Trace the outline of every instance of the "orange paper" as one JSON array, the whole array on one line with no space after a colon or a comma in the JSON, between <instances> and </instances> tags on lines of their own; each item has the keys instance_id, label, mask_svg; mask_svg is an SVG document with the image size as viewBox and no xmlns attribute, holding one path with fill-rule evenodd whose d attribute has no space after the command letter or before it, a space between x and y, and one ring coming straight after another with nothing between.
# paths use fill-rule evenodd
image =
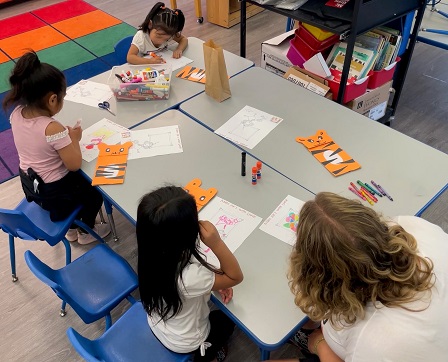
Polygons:
<instances>
[{"instance_id":1,"label":"orange paper","mask_svg":"<svg viewBox=\"0 0 448 362\"><path fill-rule=\"evenodd\" d=\"M217 188L210 188L206 190L199 187L203 182L197 178L190 181L184 188L189 194L193 195L196 201L198 213L217 193Z\"/></svg>"},{"instance_id":2,"label":"orange paper","mask_svg":"<svg viewBox=\"0 0 448 362\"><path fill-rule=\"evenodd\" d=\"M296 141L304 145L308 150L329 172L335 176L339 176L344 174L361 168L361 166L338 145L332 139L324 130L319 130L316 134L308 137L297 137Z\"/></svg>"},{"instance_id":3,"label":"orange paper","mask_svg":"<svg viewBox=\"0 0 448 362\"><path fill-rule=\"evenodd\" d=\"M96 166L94 178L92 180L92 185L123 184L127 165L127 161L129 149L133 143L129 141L124 144L110 145L103 143L98 144L99 154Z\"/></svg>"},{"instance_id":4,"label":"orange paper","mask_svg":"<svg viewBox=\"0 0 448 362\"><path fill-rule=\"evenodd\" d=\"M205 71L206 70L191 66L185 66L180 72L176 74L176 77L188 80L205 84L206 79L205 76Z\"/></svg>"}]
</instances>

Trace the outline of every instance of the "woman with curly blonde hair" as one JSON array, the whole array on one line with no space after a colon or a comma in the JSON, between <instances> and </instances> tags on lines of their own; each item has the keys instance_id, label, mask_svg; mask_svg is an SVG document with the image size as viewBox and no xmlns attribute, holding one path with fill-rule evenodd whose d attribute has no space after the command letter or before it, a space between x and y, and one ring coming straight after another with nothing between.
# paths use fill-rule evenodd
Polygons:
<instances>
[{"instance_id":1,"label":"woman with curly blonde hair","mask_svg":"<svg viewBox=\"0 0 448 362\"><path fill-rule=\"evenodd\" d=\"M336 361L376 362L381 361L448 361L448 289L448 235L439 227L417 217L401 216L387 223L371 208L364 206L358 201L350 200L332 193L319 193L314 200L306 202L300 213L296 243L290 257L289 283L295 298L296 305L314 321L322 321L321 326L308 335L308 351L319 356L321 362Z\"/></svg>"}]
</instances>

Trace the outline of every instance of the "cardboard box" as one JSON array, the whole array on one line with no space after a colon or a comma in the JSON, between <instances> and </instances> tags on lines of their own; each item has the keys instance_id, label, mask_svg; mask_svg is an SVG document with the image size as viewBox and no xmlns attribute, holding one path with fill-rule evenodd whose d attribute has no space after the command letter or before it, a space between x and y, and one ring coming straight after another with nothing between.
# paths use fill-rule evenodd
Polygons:
<instances>
[{"instance_id":1,"label":"cardboard box","mask_svg":"<svg viewBox=\"0 0 448 362\"><path fill-rule=\"evenodd\" d=\"M289 41L294 35L294 29L288 32L266 41L261 44L261 67L273 73L278 75L283 76L292 65L286 55L288 51L290 45Z\"/></svg>"},{"instance_id":2,"label":"cardboard box","mask_svg":"<svg viewBox=\"0 0 448 362\"><path fill-rule=\"evenodd\" d=\"M392 81L390 81L377 88L368 91L363 95L353 100L346 104L347 107L358 113L362 114L367 117L373 120L377 120L384 116L389 98L390 92L392 85Z\"/></svg>"},{"instance_id":3,"label":"cardboard box","mask_svg":"<svg viewBox=\"0 0 448 362\"><path fill-rule=\"evenodd\" d=\"M296 66L293 66L285 73L284 78L298 85L315 93L328 98L327 96L330 89L326 83L326 80L319 77L304 69L302 69Z\"/></svg>"}]
</instances>

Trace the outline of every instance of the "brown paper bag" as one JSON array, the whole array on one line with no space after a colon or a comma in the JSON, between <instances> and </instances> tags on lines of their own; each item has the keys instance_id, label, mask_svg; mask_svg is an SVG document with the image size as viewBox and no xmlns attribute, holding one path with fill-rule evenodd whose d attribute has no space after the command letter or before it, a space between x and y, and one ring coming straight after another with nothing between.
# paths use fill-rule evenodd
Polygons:
<instances>
[{"instance_id":1,"label":"brown paper bag","mask_svg":"<svg viewBox=\"0 0 448 362\"><path fill-rule=\"evenodd\" d=\"M221 102L231 97L231 95L228 76L222 48L211 40L209 40L203 44L205 69L206 78L205 85L205 93L219 102Z\"/></svg>"}]
</instances>

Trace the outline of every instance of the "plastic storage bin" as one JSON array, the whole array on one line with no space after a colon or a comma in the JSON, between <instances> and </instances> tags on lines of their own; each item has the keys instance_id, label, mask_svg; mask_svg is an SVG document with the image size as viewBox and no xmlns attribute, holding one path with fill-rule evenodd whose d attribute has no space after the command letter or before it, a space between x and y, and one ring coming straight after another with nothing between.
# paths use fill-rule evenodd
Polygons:
<instances>
[{"instance_id":1,"label":"plastic storage bin","mask_svg":"<svg viewBox=\"0 0 448 362\"><path fill-rule=\"evenodd\" d=\"M302 22L303 27L304 27L317 39L321 41L326 39L336 34L333 33L328 31L326 31L324 30L309 24L303 23Z\"/></svg>"},{"instance_id":2,"label":"plastic storage bin","mask_svg":"<svg viewBox=\"0 0 448 362\"><path fill-rule=\"evenodd\" d=\"M402 59L399 57L397 57L395 62L387 67L379 71L375 71L371 70L368 75L369 75L369 79L368 86L369 89L374 89L381 86L391 80L393 77L396 67L397 63Z\"/></svg>"},{"instance_id":3,"label":"plastic storage bin","mask_svg":"<svg viewBox=\"0 0 448 362\"><path fill-rule=\"evenodd\" d=\"M158 65L128 65L114 66L111 71L108 81L108 83L117 101L129 101L136 100L141 101L166 100L169 98L170 90L171 72L171 67L163 64ZM158 78L148 79L141 82L123 82L117 77L128 71L135 75L140 71L147 70L145 69L157 70L161 76Z\"/></svg>"},{"instance_id":4,"label":"plastic storage bin","mask_svg":"<svg viewBox=\"0 0 448 362\"><path fill-rule=\"evenodd\" d=\"M312 43L316 44L316 43L321 45L316 48L312 46L303 38L297 35L297 30L296 35L291 41L295 47L306 60L310 59L312 57L320 51L323 55L325 59L331 49L332 45L339 40L335 38L327 38L331 40L329 42L325 41L321 42L317 41ZM302 34L306 33L306 29L302 28ZM309 36L313 37L312 36L309 32Z\"/></svg>"},{"instance_id":5,"label":"plastic storage bin","mask_svg":"<svg viewBox=\"0 0 448 362\"><path fill-rule=\"evenodd\" d=\"M351 84L347 84L345 90L344 96L342 102L343 104L347 103L356 98L362 95L367 91L368 83L368 77L360 79L355 82ZM332 80L328 80L328 86L329 86L333 96L333 100L337 101L340 86L340 82Z\"/></svg>"},{"instance_id":6,"label":"plastic storage bin","mask_svg":"<svg viewBox=\"0 0 448 362\"><path fill-rule=\"evenodd\" d=\"M295 37L298 37L305 41L311 48L317 49L321 51L320 49L324 50L339 41L339 35L335 34L331 36L324 40L319 40L310 32L304 27L302 23L299 23L299 27L295 31ZM296 48L298 47L296 43Z\"/></svg>"},{"instance_id":7,"label":"plastic storage bin","mask_svg":"<svg viewBox=\"0 0 448 362\"><path fill-rule=\"evenodd\" d=\"M306 60L296 48L293 42L293 38L291 41L290 39L290 47L287 53L287 57L291 62L294 65L296 65L302 68L303 68L303 64Z\"/></svg>"}]
</instances>

